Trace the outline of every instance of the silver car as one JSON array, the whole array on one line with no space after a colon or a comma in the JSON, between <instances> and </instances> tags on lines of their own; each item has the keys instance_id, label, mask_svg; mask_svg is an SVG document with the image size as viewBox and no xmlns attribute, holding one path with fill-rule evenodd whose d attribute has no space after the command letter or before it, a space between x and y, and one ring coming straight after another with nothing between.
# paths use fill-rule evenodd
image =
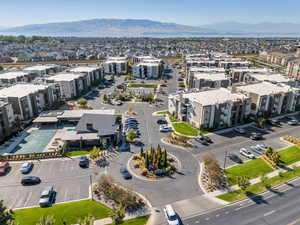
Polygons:
<instances>
[{"instance_id":1,"label":"silver car","mask_svg":"<svg viewBox=\"0 0 300 225\"><path fill-rule=\"evenodd\" d=\"M27 162L23 163L20 169L20 172L23 174L27 174L31 172L29 171L31 171L33 167L33 163L31 162Z\"/></svg>"},{"instance_id":2,"label":"silver car","mask_svg":"<svg viewBox=\"0 0 300 225\"><path fill-rule=\"evenodd\" d=\"M54 191L53 186L48 186L50 187L46 187L41 194L39 202L39 205L42 207L46 207L51 205L53 201L54 193Z\"/></svg>"}]
</instances>

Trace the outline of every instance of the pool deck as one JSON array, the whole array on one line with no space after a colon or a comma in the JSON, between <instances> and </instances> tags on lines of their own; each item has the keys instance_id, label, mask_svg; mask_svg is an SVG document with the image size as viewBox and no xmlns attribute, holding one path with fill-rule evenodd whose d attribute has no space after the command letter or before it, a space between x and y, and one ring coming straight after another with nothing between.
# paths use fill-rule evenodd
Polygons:
<instances>
[{"instance_id":1,"label":"pool deck","mask_svg":"<svg viewBox=\"0 0 300 225\"><path fill-rule=\"evenodd\" d=\"M62 140L61 142L61 138L68 129L73 129L76 127L63 127L65 128L61 128L57 130L57 131L53 137L43 151L44 152L50 152L57 151L59 148L60 145L62 147L64 143L63 142Z\"/></svg>"}]
</instances>

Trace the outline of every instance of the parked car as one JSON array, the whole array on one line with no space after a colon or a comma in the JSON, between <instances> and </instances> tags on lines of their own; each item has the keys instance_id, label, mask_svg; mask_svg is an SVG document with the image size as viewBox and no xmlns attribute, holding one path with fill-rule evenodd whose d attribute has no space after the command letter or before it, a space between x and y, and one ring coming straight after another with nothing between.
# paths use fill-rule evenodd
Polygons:
<instances>
[{"instance_id":1,"label":"parked car","mask_svg":"<svg viewBox=\"0 0 300 225\"><path fill-rule=\"evenodd\" d=\"M200 134L194 138L197 140L203 140L207 142L208 143L212 143L213 142L210 137L206 136L202 134Z\"/></svg>"},{"instance_id":2,"label":"parked car","mask_svg":"<svg viewBox=\"0 0 300 225\"><path fill-rule=\"evenodd\" d=\"M246 130L240 127L235 127L233 130L238 133L241 134L245 134L246 132Z\"/></svg>"},{"instance_id":3,"label":"parked car","mask_svg":"<svg viewBox=\"0 0 300 225\"><path fill-rule=\"evenodd\" d=\"M124 103L120 100L118 100L117 102L116 100L116 105L119 106L123 104Z\"/></svg>"},{"instance_id":4,"label":"parked car","mask_svg":"<svg viewBox=\"0 0 300 225\"><path fill-rule=\"evenodd\" d=\"M164 125L162 125L159 127L159 131L162 132L167 132L172 131L172 127Z\"/></svg>"},{"instance_id":5,"label":"parked car","mask_svg":"<svg viewBox=\"0 0 300 225\"><path fill-rule=\"evenodd\" d=\"M10 166L8 162L0 162L0 175L5 175L9 170Z\"/></svg>"},{"instance_id":6,"label":"parked car","mask_svg":"<svg viewBox=\"0 0 300 225\"><path fill-rule=\"evenodd\" d=\"M41 181L39 177L35 176L26 176L22 178L21 183L23 185L33 185L41 183Z\"/></svg>"},{"instance_id":7,"label":"parked car","mask_svg":"<svg viewBox=\"0 0 300 225\"><path fill-rule=\"evenodd\" d=\"M85 168L89 166L89 158L88 160L87 156L83 155L84 156L80 156L79 165L80 167Z\"/></svg>"},{"instance_id":8,"label":"parked car","mask_svg":"<svg viewBox=\"0 0 300 225\"><path fill-rule=\"evenodd\" d=\"M259 144L255 146L262 150L264 151L267 147L265 144Z\"/></svg>"},{"instance_id":9,"label":"parked car","mask_svg":"<svg viewBox=\"0 0 300 225\"><path fill-rule=\"evenodd\" d=\"M260 155L264 153L265 152L258 147L256 146L250 146L250 148L249 148L251 151L256 153Z\"/></svg>"},{"instance_id":10,"label":"parked car","mask_svg":"<svg viewBox=\"0 0 300 225\"><path fill-rule=\"evenodd\" d=\"M31 172L29 171L31 171L33 167L33 163L31 162L27 162L23 163L23 164L20 169L20 172L23 174L27 174Z\"/></svg>"},{"instance_id":11,"label":"parked car","mask_svg":"<svg viewBox=\"0 0 300 225\"><path fill-rule=\"evenodd\" d=\"M121 175L122 173L123 178L127 180L132 178L132 176L127 169L128 168L121 168L120 171Z\"/></svg>"},{"instance_id":12,"label":"parked car","mask_svg":"<svg viewBox=\"0 0 300 225\"><path fill-rule=\"evenodd\" d=\"M249 150L248 150L245 148L241 148L240 150L240 154L250 159L255 159L254 153L253 155Z\"/></svg>"},{"instance_id":13,"label":"parked car","mask_svg":"<svg viewBox=\"0 0 300 225\"><path fill-rule=\"evenodd\" d=\"M234 162L239 163L239 164L243 163L242 159L235 154L231 153L229 153L227 157Z\"/></svg>"},{"instance_id":14,"label":"parked car","mask_svg":"<svg viewBox=\"0 0 300 225\"><path fill-rule=\"evenodd\" d=\"M262 134L260 133L252 133L250 137L252 140L261 140L262 138Z\"/></svg>"},{"instance_id":15,"label":"parked car","mask_svg":"<svg viewBox=\"0 0 300 225\"><path fill-rule=\"evenodd\" d=\"M267 120L267 123L273 126L280 126L281 124L279 120L274 119L271 119Z\"/></svg>"},{"instance_id":16,"label":"parked car","mask_svg":"<svg viewBox=\"0 0 300 225\"><path fill-rule=\"evenodd\" d=\"M291 120L287 122L289 124L287 125L291 125L294 126L299 124L299 121L295 119Z\"/></svg>"},{"instance_id":17,"label":"parked car","mask_svg":"<svg viewBox=\"0 0 300 225\"><path fill-rule=\"evenodd\" d=\"M167 124L167 121L164 119L158 119L157 122L157 124Z\"/></svg>"},{"instance_id":18,"label":"parked car","mask_svg":"<svg viewBox=\"0 0 300 225\"><path fill-rule=\"evenodd\" d=\"M44 207L51 206L52 202L53 204L54 196L54 191L53 186L48 186L50 187L47 187L42 191L39 202L40 207Z\"/></svg>"},{"instance_id":19,"label":"parked car","mask_svg":"<svg viewBox=\"0 0 300 225\"><path fill-rule=\"evenodd\" d=\"M203 145L208 145L209 144L207 140L206 140L201 136L196 136L194 139L198 142L202 144Z\"/></svg>"},{"instance_id":20,"label":"parked car","mask_svg":"<svg viewBox=\"0 0 300 225\"><path fill-rule=\"evenodd\" d=\"M171 205L166 205L163 210L167 221L168 223L168 225L179 225L180 223L179 224L179 219L177 215Z\"/></svg>"}]
</instances>

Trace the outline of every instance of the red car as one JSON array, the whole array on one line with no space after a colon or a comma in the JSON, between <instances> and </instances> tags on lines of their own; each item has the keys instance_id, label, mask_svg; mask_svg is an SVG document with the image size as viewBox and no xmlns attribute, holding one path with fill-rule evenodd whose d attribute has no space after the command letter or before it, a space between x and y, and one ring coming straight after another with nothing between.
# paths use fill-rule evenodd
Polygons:
<instances>
[{"instance_id":1,"label":"red car","mask_svg":"<svg viewBox=\"0 0 300 225\"><path fill-rule=\"evenodd\" d=\"M9 168L10 167L8 162L0 162L0 175L5 175L7 172Z\"/></svg>"}]
</instances>

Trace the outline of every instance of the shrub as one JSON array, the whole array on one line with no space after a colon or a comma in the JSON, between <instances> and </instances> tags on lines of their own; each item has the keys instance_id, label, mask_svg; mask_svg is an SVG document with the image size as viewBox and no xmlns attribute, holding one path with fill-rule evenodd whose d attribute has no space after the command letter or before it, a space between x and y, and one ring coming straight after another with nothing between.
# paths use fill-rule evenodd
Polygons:
<instances>
[{"instance_id":1,"label":"shrub","mask_svg":"<svg viewBox=\"0 0 300 225\"><path fill-rule=\"evenodd\" d=\"M141 172L141 175L146 176L150 173L149 172L148 169L144 168L143 168Z\"/></svg>"},{"instance_id":2,"label":"shrub","mask_svg":"<svg viewBox=\"0 0 300 225\"><path fill-rule=\"evenodd\" d=\"M137 161L135 162L134 163L134 168L139 168L140 167L140 163L141 162Z\"/></svg>"},{"instance_id":3,"label":"shrub","mask_svg":"<svg viewBox=\"0 0 300 225\"><path fill-rule=\"evenodd\" d=\"M133 160L140 160L141 158L142 157L138 154L134 154L133 156Z\"/></svg>"}]
</instances>

